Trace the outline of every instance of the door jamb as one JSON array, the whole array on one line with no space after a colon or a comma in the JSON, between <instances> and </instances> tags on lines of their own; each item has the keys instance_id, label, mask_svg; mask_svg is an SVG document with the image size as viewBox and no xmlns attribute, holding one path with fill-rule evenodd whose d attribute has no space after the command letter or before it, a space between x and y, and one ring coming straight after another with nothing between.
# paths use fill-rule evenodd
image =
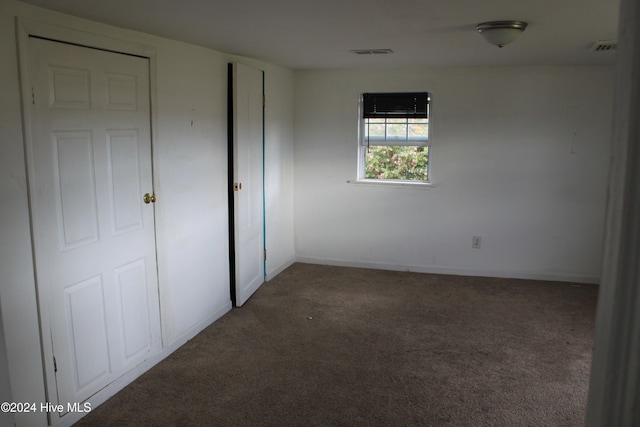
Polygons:
<instances>
[{"instance_id":1,"label":"door jamb","mask_svg":"<svg viewBox=\"0 0 640 427\"><path fill-rule=\"evenodd\" d=\"M235 264L236 260L235 251L235 220L234 161L235 138L234 129L234 78L233 80L234 63L229 62L227 68L228 72L227 85L227 136L228 158L228 197L229 251L230 293L232 305L236 307L237 296L236 293L236 268ZM263 102L261 111L262 117L262 162L261 160L262 190L263 252L263 281L266 280L266 208L265 181L265 74L264 70L260 70L262 75L262 92Z\"/></svg>"},{"instance_id":2,"label":"door jamb","mask_svg":"<svg viewBox=\"0 0 640 427\"><path fill-rule=\"evenodd\" d=\"M236 280L235 257L235 198L233 186L234 180L234 140L235 136L234 131L234 108L233 85L233 63L228 63L227 94L227 135L228 169L228 181L227 185L228 191L228 220L229 228L228 232L229 246L230 297L233 306L236 307Z\"/></svg>"}]
</instances>

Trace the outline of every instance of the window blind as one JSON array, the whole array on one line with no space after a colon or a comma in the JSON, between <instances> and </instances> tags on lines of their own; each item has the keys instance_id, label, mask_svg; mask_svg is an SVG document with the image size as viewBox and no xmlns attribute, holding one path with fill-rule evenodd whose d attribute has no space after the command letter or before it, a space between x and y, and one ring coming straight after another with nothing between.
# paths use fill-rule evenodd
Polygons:
<instances>
[{"instance_id":1,"label":"window blind","mask_svg":"<svg viewBox=\"0 0 640 427\"><path fill-rule=\"evenodd\" d=\"M414 93L363 93L363 118L428 118L429 93L425 92L418 92Z\"/></svg>"}]
</instances>

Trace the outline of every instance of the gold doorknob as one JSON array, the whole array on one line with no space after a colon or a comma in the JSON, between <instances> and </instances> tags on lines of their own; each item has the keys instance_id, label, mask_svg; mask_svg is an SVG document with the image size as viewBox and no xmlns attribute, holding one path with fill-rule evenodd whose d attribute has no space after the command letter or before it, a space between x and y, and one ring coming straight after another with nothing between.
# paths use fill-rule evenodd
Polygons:
<instances>
[{"instance_id":1,"label":"gold doorknob","mask_svg":"<svg viewBox=\"0 0 640 427\"><path fill-rule=\"evenodd\" d=\"M147 193L143 196L143 201L147 204L156 202L156 198L155 194L151 194Z\"/></svg>"}]
</instances>

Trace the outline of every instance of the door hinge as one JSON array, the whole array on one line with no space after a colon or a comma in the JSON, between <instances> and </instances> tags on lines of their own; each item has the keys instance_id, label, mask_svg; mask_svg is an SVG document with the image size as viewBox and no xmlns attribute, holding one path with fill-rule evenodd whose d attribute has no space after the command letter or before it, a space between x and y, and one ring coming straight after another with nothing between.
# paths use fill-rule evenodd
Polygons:
<instances>
[{"instance_id":1,"label":"door hinge","mask_svg":"<svg viewBox=\"0 0 640 427\"><path fill-rule=\"evenodd\" d=\"M57 371L57 364L55 356L53 358L54 369L54 373L57 373L58 369Z\"/></svg>"},{"instance_id":2,"label":"door hinge","mask_svg":"<svg viewBox=\"0 0 640 427\"><path fill-rule=\"evenodd\" d=\"M264 259L266 262L267 258L267 251L268 250L264 249Z\"/></svg>"},{"instance_id":3,"label":"door hinge","mask_svg":"<svg viewBox=\"0 0 640 427\"><path fill-rule=\"evenodd\" d=\"M36 104L35 99L35 90L33 86L32 89L32 105L35 105Z\"/></svg>"},{"instance_id":4,"label":"door hinge","mask_svg":"<svg viewBox=\"0 0 640 427\"><path fill-rule=\"evenodd\" d=\"M267 95L263 94L263 107L267 106L266 105L266 96Z\"/></svg>"}]
</instances>

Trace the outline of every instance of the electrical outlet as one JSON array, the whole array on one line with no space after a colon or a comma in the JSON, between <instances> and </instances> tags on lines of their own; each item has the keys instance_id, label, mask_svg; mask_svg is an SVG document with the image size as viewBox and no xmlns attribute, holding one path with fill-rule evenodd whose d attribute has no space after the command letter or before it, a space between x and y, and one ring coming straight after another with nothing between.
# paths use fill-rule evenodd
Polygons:
<instances>
[{"instance_id":1,"label":"electrical outlet","mask_svg":"<svg viewBox=\"0 0 640 427\"><path fill-rule=\"evenodd\" d=\"M473 236L472 239L472 248L480 248L481 244L481 237L479 236Z\"/></svg>"}]
</instances>

